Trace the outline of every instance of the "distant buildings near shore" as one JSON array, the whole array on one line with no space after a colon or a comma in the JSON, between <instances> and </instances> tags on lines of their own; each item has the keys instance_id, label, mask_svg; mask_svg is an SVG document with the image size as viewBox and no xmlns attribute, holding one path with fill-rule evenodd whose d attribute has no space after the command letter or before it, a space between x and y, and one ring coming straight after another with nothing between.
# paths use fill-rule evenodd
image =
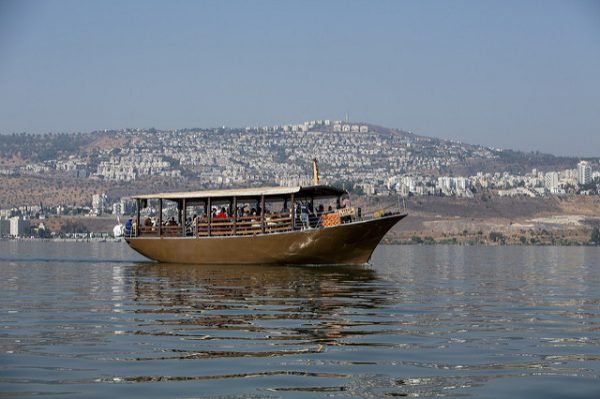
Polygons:
<instances>
[{"instance_id":1,"label":"distant buildings near shore","mask_svg":"<svg viewBox=\"0 0 600 399\"><path fill-rule=\"evenodd\" d=\"M591 195L599 195L600 172L594 172L589 161L580 161L576 169L542 172L535 169L524 175L515 175L507 172L499 173L488 173L478 172L475 176L459 177L406 176L389 178L386 187L389 193L397 193L402 196L419 195L433 195L467 197L472 197L479 191L491 191L500 196L518 196L541 197L552 195L566 195L570 194Z\"/></svg>"},{"instance_id":2,"label":"distant buildings near shore","mask_svg":"<svg viewBox=\"0 0 600 399\"><path fill-rule=\"evenodd\" d=\"M593 170L590 161L580 161L576 169L542 172L535 169L524 175L515 175L507 172L499 173L486 173L480 172L473 176L466 177L458 176L405 176L389 177L383 185L376 181L372 183L355 183L345 188L359 195L382 196L396 195L404 197L415 196L442 196L472 198L479 195L518 196L539 197L569 195L599 195L600 172ZM109 215L123 217L135 213L135 203L127 198L109 198L106 193L97 193L92 195L90 203L79 205L62 205L46 207L42 205L22 206L9 209L0 209L0 237L44 236L46 230L43 221L50 216L73 216L96 217ZM281 179L278 184L285 186L306 185L313 184L310 176ZM168 217L177 215L175 206L165 205L164 212ZM31 218L40 221L37 225L30 224Z\"/></svg>"},{"instance_id":3,"label":"distant buildings near shore","mask_svg":"<svg viewBox=\"0 0 600 399\"><path fill-rule=\"evenodd\" d=\"M19 216L14 216L7 219L0 219L0 237L13 237L30 236L30 222L26 219Z\"/></svg>"}]
</instances>

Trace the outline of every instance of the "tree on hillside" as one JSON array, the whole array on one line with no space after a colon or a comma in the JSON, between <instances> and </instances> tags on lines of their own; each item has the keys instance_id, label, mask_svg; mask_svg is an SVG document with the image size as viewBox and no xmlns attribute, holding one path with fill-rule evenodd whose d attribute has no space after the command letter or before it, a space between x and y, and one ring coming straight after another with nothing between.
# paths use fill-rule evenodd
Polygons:
<instances>
[{"instance_id":1,"label":"tree on hillside","mask_svg":"<svg viewBox=\"0 0 600 399\"><path fill-rule=\"evenodd\" d=\"M500 232L493 231L489 233L489 239L494 242L501 242L503 243L505 239L505 236Z\"/></svg>"}]
</instances>

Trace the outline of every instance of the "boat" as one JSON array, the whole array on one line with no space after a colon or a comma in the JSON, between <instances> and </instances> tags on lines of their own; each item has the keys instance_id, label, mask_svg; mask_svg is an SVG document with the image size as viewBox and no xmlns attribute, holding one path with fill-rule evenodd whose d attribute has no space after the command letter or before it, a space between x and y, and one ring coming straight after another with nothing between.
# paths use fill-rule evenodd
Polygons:
<instances>
[{"instance_id":1,"label":"boat","mask_svg":"<svg viewBox=\"0 0 600 399\"><path fill-rule=\"evenodd\" d=\"M147 194L130 197L137 203L135 220L130 220L124 229L124 238L131 248L148 258L165 263L217 265L231 264L242 265L309 265L364 264L368 262L373 252L384 236L393 226L407 215L403 210L379 209L368 212L358 207L349 206L348 191L331 186L318 184L318 178L315 171L314 184L309 186L281 187L267 187ZM142 221L142 212L146 215ZM164 217L170 212L172 216Z\"/></svg>"}]
</instances>

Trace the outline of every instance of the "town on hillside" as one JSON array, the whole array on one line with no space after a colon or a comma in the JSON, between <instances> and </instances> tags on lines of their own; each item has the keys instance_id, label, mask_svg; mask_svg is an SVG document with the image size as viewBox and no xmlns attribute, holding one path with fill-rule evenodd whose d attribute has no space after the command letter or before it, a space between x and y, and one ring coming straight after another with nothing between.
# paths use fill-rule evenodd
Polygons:
<instances>
[{"instance_id":1,"label":"town on hillside","mask_svg":"<svg viewBox=\"0 0 600 399\"><path fill-rule=\"evenodd\" d=\"M143 129L106 130L87 133L33 135L24 133L0 135L0 178L3 188L0 198L0 236L42 236L78 234L86 231L75 221L61 224L59 228L50 229L47 225L52 217L125 217L135 210L127 196L142 192L272 185L290 186L311 184L311 160L317 158L323 183L342 186L353 194L380 197L442 197L479 198L483 196L544 198L553 196L598 195L600 183L600 164L597 158L583 160L537 153L523 153L416 135L410 132L350 121L315 120L297 124L238 128L186 129L171 130Z\"/></svg>"}]
</instances>

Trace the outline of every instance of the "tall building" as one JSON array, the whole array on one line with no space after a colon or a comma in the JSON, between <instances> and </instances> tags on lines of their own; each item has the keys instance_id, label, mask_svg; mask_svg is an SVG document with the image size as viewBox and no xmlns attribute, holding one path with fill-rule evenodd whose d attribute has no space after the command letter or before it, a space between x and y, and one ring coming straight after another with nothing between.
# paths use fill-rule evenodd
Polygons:
<instances>
[{"instance_id":1,"label":"tall building","mask_svg":"<svg viewBox=\"0 0 600 399\"><path fill-rule=\"evenodd\" d=\"M103 214L105 212L108 201L107 195L104 193L100 193L102 194L93 194L92 199L92 213L99 215Z\"/></svg>"},{"instance_id":2,"label":"tall building","mask_svg":"<svg viewBox=\"0 0 600 399\"><path fill-rule=\"evenodd\" d=\"M592 169L590 163L586 161L582 161L578 163L578 169L577 167L578 175L577 174L578 183L581 185L589 184L592 180Z\"/></svg>"},{"instance_id":3,"label":"tall building","mask_svg":"<svg viewBox=\"0 0 600 399\"><path fill-rule=\"evenodd\" d=\"M112 208L112 212L114 215L118 215L122 216L134 212L133 201L129 201L125 199L121 199L119 202L113 203Z\"/></svg>"},{"instance_id":4,"label":"tall building","mask_svg":"<svg viewBox=\"0 0 600 399\"><path fill-rule=\"evenodd\" d=\"M549 172L545 174L544 179L544 184L545 188L549 190L551 193L555 193L558 191L559 183L559 174L556 172Z\"/></svg>"},{"instance_id":5,"label":"tall building","mask_svg":"<svg viewBox=\"0 0 600 399\"><path fill-rule=\"evenodd\" d=\"M14 237L18 237L26 235L29 235L30 231L30 224L28 220L22 220L20 216L16 216L9 219L10 221L10 235Z\"/></svg>"}]
</instances>

